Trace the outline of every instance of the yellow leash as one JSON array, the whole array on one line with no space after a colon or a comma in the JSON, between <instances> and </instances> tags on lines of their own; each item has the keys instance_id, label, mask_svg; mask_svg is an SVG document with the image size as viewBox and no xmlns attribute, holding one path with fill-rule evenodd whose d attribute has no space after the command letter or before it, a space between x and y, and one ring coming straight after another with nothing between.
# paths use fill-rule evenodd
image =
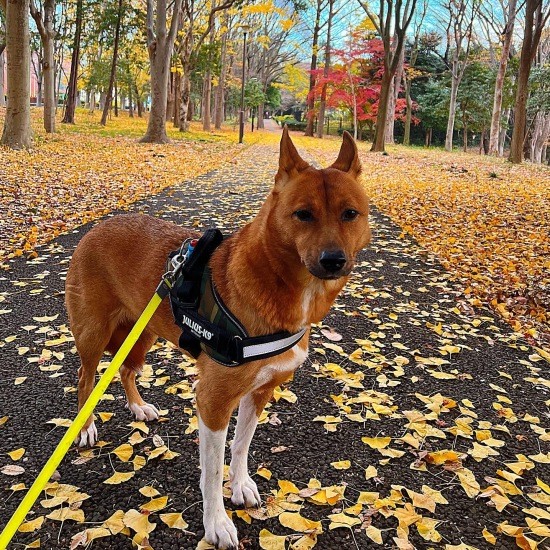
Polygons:
<instances>
[{"instance_id":1,"label":"yellow leash","mask_svg":"<svg viewBox=\"0 0 550 550\"><path fill-rule=\"evenodd\" d=\"M110 383L142 333L153 315L168 292L171 283L164 276L155 293L120 348L103 374L87 400L75 418L49 459L44 466L0 535L0 550L5 550L28 513L73 443L88 418L93 412L97 404L107 389Z\"/></svg>"}]
</instances>

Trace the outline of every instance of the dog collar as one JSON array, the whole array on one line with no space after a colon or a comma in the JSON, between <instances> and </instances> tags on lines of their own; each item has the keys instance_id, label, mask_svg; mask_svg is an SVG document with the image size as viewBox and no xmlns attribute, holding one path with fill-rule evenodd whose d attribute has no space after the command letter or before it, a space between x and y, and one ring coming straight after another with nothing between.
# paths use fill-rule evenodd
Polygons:
<instances>
[{"instance_id":1,"label":"dog collar","mask_svg":"<svg viewBox=\"0 0 550 550\"><path fill-rule=\"evenodd\" d=\"M178 345L197 358L202 350L218 363L229 367L238 366L244 363L267 358L283 353L298 343L304 335L307 327L295 333L284 331L268 335L251 337L240 322L224 303L215 286L208 263L213 253L223 240L223 236L218 229L208 229L198 241L186 241L179 250L171 253L166 266L175 270L175 280L170 292L170 302L176 324L182 329Z\"/></svg>"}]
</instances>

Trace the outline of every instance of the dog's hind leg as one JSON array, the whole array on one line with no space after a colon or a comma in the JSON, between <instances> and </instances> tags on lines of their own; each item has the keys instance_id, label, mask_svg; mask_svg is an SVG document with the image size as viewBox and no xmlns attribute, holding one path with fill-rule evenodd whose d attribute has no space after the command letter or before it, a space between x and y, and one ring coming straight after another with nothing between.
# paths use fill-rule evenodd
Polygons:
<instances>
[{"instance_id":1,"label":"dog's hind leg","mask_svg":"<svg viewBox=\"0 0 550 550\"><path fill-rule=\"evenodd\" d=\"M109 339L109 335L102 331L97 331L97 324L92 328L88 328L82 332L74 330L75 342L81 361L81 365L78 371L78 411L82 408L92 391L94 386L97 367ZM98 441L98 434L94 419L93 413L87 420L75 442L80 447L87 447L92 446Z\"/></svg>"},{"instance_id":2,"label":"dog's hind leg","mask_svg":"<svg viewBox=\"0 0 550 550\"><path fill-rule=\"evenodd\" d=\"M135 416L138 421L156 420L160 413L154 405L145 402L142 398L136 386L136 373L141 370L145 362L146 354L157 339L156 335L146 330L142 334L134 345L124 362L120 372L121 379L125 392L127 400L127 407ZM109 343L107 349L114 355L118 350L131 330L132 326L124 324L117 327L112 335Z\"/></svg>"}]
</instances>

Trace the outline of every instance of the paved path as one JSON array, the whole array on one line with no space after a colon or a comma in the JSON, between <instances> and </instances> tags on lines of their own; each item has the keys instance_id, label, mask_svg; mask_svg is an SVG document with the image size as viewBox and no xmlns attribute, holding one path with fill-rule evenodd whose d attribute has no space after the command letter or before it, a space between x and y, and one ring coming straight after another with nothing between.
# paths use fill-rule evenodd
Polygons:
<instances>
[{"instance_id":1,"label":"paved path","mask_svg":"<svg viewBox=\"0 0 550 550\"><path fill-rule=\"evenodd\" d=\"M277 402L270 406L251 448L251 468L270 470L272 478L255 477L273 517L264 521L234 514L243 548L259 548L260 529L289 537L287 543L296 542L298 528L283 527L276 514L300 506L302 516L323 522L317 549L376 548L372 538L382 537L382 548L395 548L394 536L404 539L408 524L410 548L487 548L483 528L497 537L497 548L515 548L515 538L496 532L502 522L527 529L526 509L547 509L550 497L536 485L536 478L548 480L548 416L549 382L543 378L549 366L485 310L474 311L437 262L413 242L402 238L398 227L373 210L374 242L361 256L356 273L325 322L344 338L334 344L315 326L309 359ZM21 548L40 536L42 549L69 548L73 536L85 528L98 527L116 511L138 510L148 499L137 490L148 485L170 498L164 512L183 512L188 532L167 527L154 512L148 517L156 526L148 541L155 550L195 548L202 537L197 435L191 399L193 368L177 351L159 344L150 355L141 385L147 400L166 410L163 422L152 423L144 441L133 435L135 462L124 463L110 452L135 433L118 383L99 407L105 421L97 424L105 446L83 456L72 449L59 468L59 482L72 485L90 497L80 504L87 524L47 519L39 531L18 535L11 548ZM71 253L89 224L43 248L37 261L16 261L13 271L0 276L0 310L12 310L0 315L0 419L8 418L0 427L0 471L7 465L21 465L26 471L13 477L0 473L0 525L4 525L23 494L9 489L19 483L30 484L64 432L48 420L73 418L76 412L76 372L78 361L67 329L63 298L64 279ZM277 151L273 146L255 146L221 169L175 187L136 205L132 209L202 228L213 224L228 232L251 219L267 193L276 168ZM94 540L93 548L131 549L131 531ZM303 490L313 478L329 489L302 499L280 480L291 482ZM330 516L344 510L354 527L329 530ZM157 434L175 455L171 460L145 459L160 445ZM115 471L131 472L140 467L129 481L117 485L103 484ZM52 513L37 502L28 520ZM5 454L21 447L27 452L17 462ZM280 485L290 490L290 494L277 493ZM544 537L530 534L529 538L540 541Z\"/></svg>"}]
</instances>

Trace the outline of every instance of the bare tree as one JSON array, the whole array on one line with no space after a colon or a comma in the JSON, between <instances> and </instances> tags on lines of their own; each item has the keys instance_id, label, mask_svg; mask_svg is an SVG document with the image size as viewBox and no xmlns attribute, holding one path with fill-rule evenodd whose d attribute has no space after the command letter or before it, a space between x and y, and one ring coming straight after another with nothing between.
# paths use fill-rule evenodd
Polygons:
<instances>
[{"instance_id":1,"label":"bare tree","mask_svg":"<svg viewBox=\"0 0 550 550\"><path fill-rule=\"evenodd\" d=\"M179 127L180 131L187 131L189 125L188 120L189 105L191 93L191 82L192 62L193 54L199 51L204 41L210 34L215 22L216 13L228 9L234 4L235 0L226 0L220 4L211 6L207 14L207 22L206 26L197 38L195 36L195 24L196 14L194 0L185 0L183 5L182 16L186 21L185 31L182 31L183 36L178 49L178 53L182 66L183 72L181 84L181 101L179 111Z\"/></svg>"},{"instance_id":2,"label":"bare tree","mask_svg":"<svg viewBox=\"0 0 550 550\"><path fill-rule=\"evenodd\" d=\"M282 14L275 11L251 16L251 26L256 29L262 40L256 40L251 36L247 59L249 78L255 78L260 82L264 98L270 85L279 78L284 71L285 65L294 59L294 53L286 47L291 29L291 27L282 26ZM264 101L258 105L258 128L264 128Z\"/></svg>"},{"instance_id":3,"label":"bare tree","mask_svg":"<svg viewBox=\"0 0 550 550\"><path fill-rule=\"evenodd\" d=\"M323 13L327 5L328 0L316 0L316 7L314 24L312 38L312 52L310 66L310 81L308 98L307 103L307 120L305 132L305 136L313 136L314 124L314 118L315 98L314 91L316 80L315 72L317 68L318 56L318 47L320 32L323 26L321 22L322 13Z\"/></svg>"},{"instance_id":4,"label":"bare tree","mask_svg":"<svg viewBox=\"0 0 550 550\"><path fill-rule=\"evenodd\" d=\"M333 22L333 20L335 13L334 5L336 0L329 0L328 6L329 10L329 13L327 21L327 31L325 47L324 64L323 75L326 80L329 73L331 60L330 56L331 48L331 37ZM317 137L322 138L323 137L327 95L327 85L325 82L322 88L319 107L317 130Z\"/></svg>"},{"instance_id":5,"label":"bare tree","mask_svg":"<svg viewBox=\"0 0 550 550\"><path fill-rule=\"evenodd\" d=\"M77 95L78 72L80 60L81 36L83 21L83 0L77 0L76 12L75 35L73 41L70 76L65 103L65 112L62 121L64 123L74 124Z\"/></svg>"},{"instance_id":6,"label":"bare tree","mask_svg":"<svg viewBox=\"0 0 550 550\"><path fill-rule=\"evenodd\" d=\"M29 0L0 0L0 5L6 17L7 80L7 107L1 143L15 149L29 148L32 144L32 138L30 120L30 57Z\"/></svg>"},{"instance_id":7,"label":"bare tree","mask_svg":"<svg viewBox=\"0 0 550 550\"><path fill-rule=\"evenodd\" d=\"M167 143L169 139L166 130L166 117L168 81L170 70L170 62L179 21L182 0L174 0L172 11L172 18L168 27L168 9L167 0L147 0L147 15L146 19L147 33L147 41L150 64L151 88L151 108L146 135L139 141L149 143Z\"/></svg>"},{"instance_id":8,"label":"bare tree","mask_svg":"<svg viewBox=\"0 0 550 550\"><path fill-rule=\"evenodd\" d=\"M550 16L550 5L546 5L543 10L543 0L525 0L525 25L524 36L521 53L514 114L514 124L509 159L512 163L519 164L523 159L523 152L526 129L527 108L527 102L529 90L529 78L532 64L536 54L543 29Z\"/></svg>"},{"instance_id":9,"label":"bare tree","mask_svg":"<svg viewBox=\"0 0 550 550\"><path fill-rule=\"evenodd\" d=\"M47 133L51 133L55 132L55 117L57 105L57 99L55 91L55 69L54 44L56 33L54 28L55 8L55 0L44 0L43 4L39 4L39 8L36 7L34 0L30 0L30 11L37 28L41 40L43 51L41 62L43 85L44 111L44 127Z\"/></svg>"},{"instance_id":10,"label":"bare tree","mask_svg":"<svg viewBox=\"0 0 550 550\"><path fill-rule=\"evenodd\" d=\"M385 150L385 144L386 128L392 83L400 62L406 38L406 33L415 11L417 0L406 0L403 6L403 0L380 0L379 12L376 16L371 10L368 3L363 0L357 0L375 27L382 41L384 48L384 65L374 139L371 150L381 152ZM393 112L391 120L393 121Z\"/></svg>"},{"instance_id":11,"label":"bare tree","mask_svg":"<svg viewBox=\"0 0 550 550\"><path fill-rule=\"evenodd\" d=\"M118 54L120 39L120 33L122 21L123 4L123 0L118 0L118 5L113 51L109 83L101 120L101 125L105 126L107 121L108 114L110 110L112 102L116 76L116 70L118 59ZM116 108L116 101L115 103L115 110Z\"/></svg>"},{"instance_id":12,"label":"bare tree","mask_svg":"<svg viewBox=\"0 0 550 550\"><path fill-rule=\"evenodd\" d=\"M451 76L451 88L445 147L446 151L452 151L458 89L469 61L469 56L473 38L472 30L475 18L478 12L479 6L478 0L449 0L442 5L446 11L447 20L446 29L447 43L445 55L445 61L450 70Z\"/></svg>"},{"instance_id":13,"label":"bare tree","mask_svg":"<svg viewBox=\"0 0 550 550\"><path fill-rule=\"evenodd\" d=\"M512 44L514 28L517 10L517 0L500 0L500 5L502 12L502 17L495 16L492 3L482 4L480 12L483 18L492 29L497 32L501 46L500 59L499 59L493 99L493 107L491 121L489 148L489 155L499 155L500 130L502 114L503 92L505 78Z\"/></svg>"},{"instance_id":14,"label":"bare tree","mask_svg":"<svg viewBox=\"0 0 550 550\"><path fill-rule=\"evenodd\" d=\"M407 69L403 72L403 77L405 89L406 110L403 145L410 145L410 134L412 119L412 112L413 104L411 94L411 90L412 82L415 77L415 67L417 60L421 38L421 31L428 8L428 0L424 0L422 10L418 15L415 21L414 28L414 38L411 44L407 66ZM427 37L425 34L423 41L427 42Z\"/></svg>"}]
</instances>

